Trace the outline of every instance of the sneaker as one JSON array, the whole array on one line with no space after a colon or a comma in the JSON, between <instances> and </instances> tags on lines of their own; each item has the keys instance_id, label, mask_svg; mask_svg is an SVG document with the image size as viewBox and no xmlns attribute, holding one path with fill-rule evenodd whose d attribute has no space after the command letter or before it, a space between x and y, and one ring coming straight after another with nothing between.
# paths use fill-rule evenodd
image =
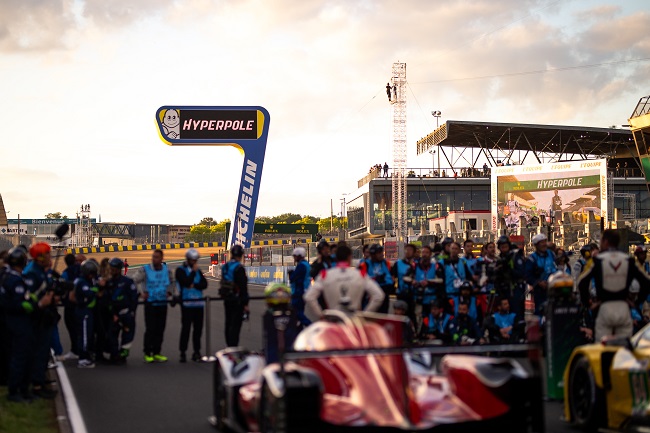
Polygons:
<instances>
[{"instance_id":1,"label":"sneaker","mask_svg":"<svg viewBox=\"0 0 650 433\"><path fill-rule=\"evenodd\" d=\"M48 363L47 368L49 369L53 369L57 367L57 363L53 361L48 361Z\"/></svg>"},{"instance_id":2,"label":"sneaker","mask_svg":"<svg viewBox=\"0 0 650 433\"><path fill-rule=\"evenodd\" d=\"M194 352L192 356L192 361L197 362L201 361L202 356L201 355L199 352Z\"/></svg>"},{"instance_id":3,"label":"sneaker","mask_svg":"<svg viewBox=\"0 0 650 433\"><path fill-rule=\"evenodd\" d=\"M67 352L67 353L58 357L57 356L57 360L61 361L74 360L78 360L79 356L76 354L72 352Z\"/></svg>"},{"instance_id":4,"label":"sneaker","mask_svg":"<svg viewBox=\"0 0 650 433\"><path fill-rule=\"evenodd\" d=\"M154 357L150 355L146 354L144 356L144 362L147 363L153 363L154 361Z\"/></svg>"},{"instance_id":5,"label":"sneaker","mask_svg":"<svg viewBox=\"0 0 650 433\"><path fill-rule=\"evenodd\" d=\"M183 363L187 362L186 355L186 353L185 352L181 352L180 355L180 362Z\"/></svg>"},{"instance_id":6,"label":"sneaker","mask_svg":"<svg viewBox=\"0 0 650 433\"><path fill-rule=\"evenodd\" d=\"M79 368L83 368L88 369L95 368L95 363L90 360L82 359L83 360L79 360L77 366Z\"/></svg>"},{"instance_id":7,"label":"sneaker","mask_svg":"<svg viewBox=\"0 0 650 433\"><path fill-rule=\"evenodd\" d=\"M123 357L121 358L126 359L129 355L130 352L129 349L125 348L123 348L120 353L120 357Z\"/></svg>"},{"instance_id":8,"label":"sneaker","mask_svg":"<svg viewBox=\"0 0 650 433\"><path fill-rule=\"evenodd\" d=\"M161 363L169 361L167 357L160 354L155 354L153 357L154 361L157 362Z\"/></svg>"}]
</instances>

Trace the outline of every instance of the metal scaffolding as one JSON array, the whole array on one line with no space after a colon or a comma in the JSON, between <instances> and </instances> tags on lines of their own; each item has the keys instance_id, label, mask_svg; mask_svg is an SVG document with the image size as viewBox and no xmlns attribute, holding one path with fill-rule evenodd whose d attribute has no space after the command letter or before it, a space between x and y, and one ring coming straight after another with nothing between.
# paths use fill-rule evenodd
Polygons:
<instances>
[{"instance_id":1,"label":"metal scaffolding","mask_svg":"<svg viewBox=\"0 0 650 433\"><path fill-rule=\"evenodd\" d=\"M406 124L407 120L406 113L406 63L393 63L392 70L392 77L391 81L393 90L393 97L390 101L392 105L393 137L393 160L392 183L392 198L393 228L396 236L399 241L404 240L406 235L407 219L406 196L407 190L405 173L407 158L407 131Z\"/></svg>"},{"instance_id":2,"label":"metal scaffolding","mask_svg":"<svg viewBox=\"0 0 650 433\"><path fill-rule=\"evenodd\" d=\"M77 221L73 238L73 247L89 247L92 245L93 237L93 233L90 216L91 213L89 204L84 205L82 204L76 215Z\"/></svg>"}]
</instances>

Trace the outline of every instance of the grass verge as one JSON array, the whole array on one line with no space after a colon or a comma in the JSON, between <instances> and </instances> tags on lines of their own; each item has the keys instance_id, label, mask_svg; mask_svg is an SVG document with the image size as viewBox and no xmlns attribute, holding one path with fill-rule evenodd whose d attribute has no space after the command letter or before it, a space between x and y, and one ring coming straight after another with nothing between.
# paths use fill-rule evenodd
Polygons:
<instances>
[{"instance_id":1,"label":"grass verge","mask_svg":"<svg viewBox=\"0 0 650 433\"><path fill-rule=\"evenodd\" d=\"M59 429L56 417L55 404L53 400L47 400L39 399L35 400L31 403L12 403L7 400L7 387L0 387L0 432L23 433L58 433Z\"/></svg>"}]
</instances>

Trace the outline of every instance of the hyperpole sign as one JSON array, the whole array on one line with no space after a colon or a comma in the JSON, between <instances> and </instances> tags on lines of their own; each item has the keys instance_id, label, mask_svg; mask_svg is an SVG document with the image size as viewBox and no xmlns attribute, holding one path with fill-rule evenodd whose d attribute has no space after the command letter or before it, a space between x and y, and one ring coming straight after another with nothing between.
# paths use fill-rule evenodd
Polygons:
<instances>
[{"instance_id":1,"label":"hyperpole sign","mask_svg":"<svg viewBox=\"0 0 650 433\"><path fill-rule=\"evenodd\" d=\"M253 232L268 134L270 119L268 111L262 107L175 106L163 106L156 111L156 120L161 140L171 146L197 145L202 146L235 146L244 155L244 159L234 219L236 223L231 226L229 235L230 245L239 244L246 248L250 247Z\"/></svg>"},{"instance_id":2,"label":"hyperpole sign","mask_svg":"<svg viewBox=\"0 0 650 433\"><path fill-rule=\"evenodd\" d=\"M594 160L570 161L537 165L526 165L495 167L492 170L491 186L492 230L501 229L500 221L504 221L506 227L512 229L519 228L522 216L526 222L532 222L536 218L546 221L561 221L566 213L574 216L590 212L607 221L607 164L605 159Z\"/></svg>"}]
</instances>

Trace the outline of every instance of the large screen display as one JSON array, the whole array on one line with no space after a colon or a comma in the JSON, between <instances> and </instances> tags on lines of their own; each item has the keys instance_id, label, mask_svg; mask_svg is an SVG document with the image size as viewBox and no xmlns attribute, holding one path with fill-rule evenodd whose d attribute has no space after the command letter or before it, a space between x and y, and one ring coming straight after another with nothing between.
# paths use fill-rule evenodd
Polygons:
<instances>
[{"instance_id":1,"label":"large screen display","mask_svg":"<svg viewBox=\"0 0 650 433\"><path fill-rule=\"evenodd\" d=\"M538 225L538 221L559 222L568 214L572 221L584 221L583 216L592 212L596 218L607 220L607 182L606 159L596 160L573 161L534 165L500 166L492 169L491 188L492 230L503 228L500 222L504 221L507 229L516 229L523 225Z\"/></svg>"}]
</instances>

